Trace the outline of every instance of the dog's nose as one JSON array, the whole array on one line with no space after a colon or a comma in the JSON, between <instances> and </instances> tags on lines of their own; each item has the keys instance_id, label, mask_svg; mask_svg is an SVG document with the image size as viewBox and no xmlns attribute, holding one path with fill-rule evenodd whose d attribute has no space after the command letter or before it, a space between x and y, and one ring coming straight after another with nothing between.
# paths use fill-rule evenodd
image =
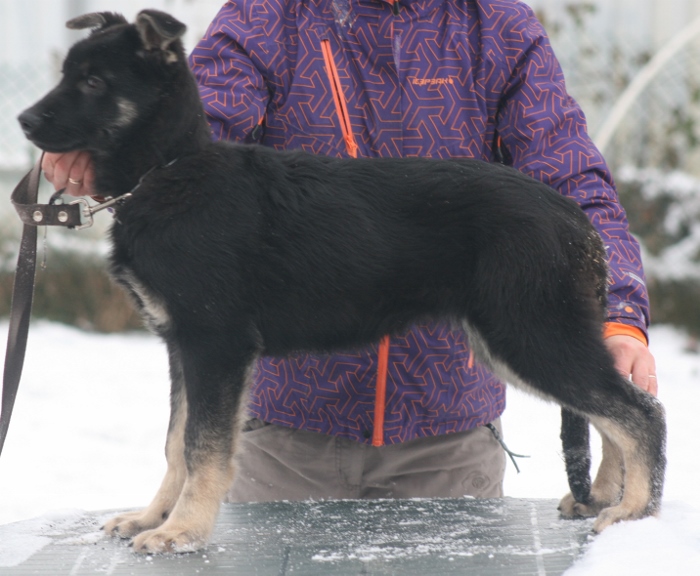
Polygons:
<instances>
[{"instance_id":1,"label":"dog's nose","mask_svg":"<svg viewBox=\"0 0 700 576\"><path fill-rule=\"evenodd\" d=\"M38 128L41 123L51 115L46 113L38 114L30 109L25 111L18 116L18 120L25 135L30 135L34 130Z\"/></svg>"}]
</instances>

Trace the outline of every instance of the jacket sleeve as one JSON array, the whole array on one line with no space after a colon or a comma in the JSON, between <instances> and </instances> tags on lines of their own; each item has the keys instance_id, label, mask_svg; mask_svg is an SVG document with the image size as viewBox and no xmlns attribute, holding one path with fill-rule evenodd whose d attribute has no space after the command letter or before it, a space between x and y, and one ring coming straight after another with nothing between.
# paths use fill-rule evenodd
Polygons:
<instances>
[{"instance_id":1,"label":"jacket sleeve","mask_svg":"<svg viewBox=\"0 0 700 576\"><path fill-rule=\"evenodd\" d=\"M500 102L497 129L514 167L546 183L579 203L603 238L609 258L609 272L608 321L638 327L646 336L649 322L648 294L637 240L631 235L625 211L620 204L612 177L604 159L588 135L584 114L576 103L567 93L562 72L545 32L529 8L521 3L503 29L512 59L506 72L508 78Z\"/></svg>"},{"instance_id":2,"label":"jacket sleeve","mask_svg":"<svg viewBox=\"0 0 700 576\"><path fill-rule=\"evenodd\" d=\"M210 25L207 31L190 55L190 66L200 87L200 93L213 134L216 139L251 142L255 139L255 128L261 125L270 96L268 87L256 58L256 48L263 32L252 15L258 3L252 2L248 4L241 2L227 2Z\"/></svg>"}]
</instances>

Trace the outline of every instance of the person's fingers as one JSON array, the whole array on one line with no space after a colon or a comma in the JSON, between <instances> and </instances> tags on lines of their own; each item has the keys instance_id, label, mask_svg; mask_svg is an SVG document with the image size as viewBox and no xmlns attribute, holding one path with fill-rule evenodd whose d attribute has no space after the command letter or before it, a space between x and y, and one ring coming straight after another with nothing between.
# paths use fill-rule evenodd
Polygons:
<instances>
[{"instance_id":1,"label":"person's fingers","mask_svg":"<svg viewBox=\"0 0 700 576\"><path fill-rule=\"evenodd\" d=\"M654 395L658 395L658 385L654 358L647 346L634 338L624 335L615 335L606 339L606 343L614 358L616 369L638 387Z\"/></svg>"},{"instance_id":2,"label":"person's fingers","mask_svg":"<svg viewBox=\"0 0 700 576\"><path fill-rule=\"evenodd\" d=\"M657 376L654 374L650 374L648 375L649 385L647 391L653 395L656 396L658 395L658 385Z\"/></svg>"},{"instance_id":3,"label":"person's fingers","mask_svg":"<svg viewBox=\"0 0 700 576\"><path fill-rule=\"evenodd\" d=\"M76 151L61 154L45 153L43 158L42 165L46 179L50 181L56 190L65 189L66 193L77 196L94 194L94 175L92 171L91 157L86 151Z\"/></svg>"},{"instance_id":4,"label":"person's fingers","mask_svg":"<svg viewBox=\"0 0 700 576\"><path fill-rule=\"evenodd\" d=\"M42 163L41 167L45 177L49 182L53 183L55 175L55 164L57 160L60 156L60 154L49 153L45 153L42 159Z\"/></svg>"},{"instance_id":5,"label":"person's fingers","mask_svg":"<svg viewBox=\"0 0 700 576\"><path fill-rule=\"evenodd\" d=\"M96 192L95 187L95 180L94 171L91 160L89 159L86 169L84 173L83 184L83 189L86 195L94 196Z\"/></svg>"},{"instance_id":6,"label":"person's fingers","mask_svg":"<svg viewBox=\"0 0 700 576\"><path fill-rule=\"evenodd\" d=\"M631 373L631 380L635 385L648 392L654 395L656 395L658 391L657 379L653 362L643 361L639 361L634 364Z\"/></svg>"},{"instance_id":7,"label":"person's fingers","mask_svg":"<svg viewBox=\"0 0 700 576\"><path fill-rule=\"evenodd\" d=\"M93 191L92 186L93 181L90 155L84 152L77 155L68 170L67 191L69 194L77 196L88 195L92 195Z\"/></svg>"},{"instance_id":8,"label":"person's fingers","mask_svg":"<svg viewBox=\"0 0 700 576\"><path fill-rule=\"evenodd\" d=\"M53 178L51 181L56 189L67 188L69 173L77 153L71 152L72 153L61 154L54 162Z\"/></svg>"}]
</instances>

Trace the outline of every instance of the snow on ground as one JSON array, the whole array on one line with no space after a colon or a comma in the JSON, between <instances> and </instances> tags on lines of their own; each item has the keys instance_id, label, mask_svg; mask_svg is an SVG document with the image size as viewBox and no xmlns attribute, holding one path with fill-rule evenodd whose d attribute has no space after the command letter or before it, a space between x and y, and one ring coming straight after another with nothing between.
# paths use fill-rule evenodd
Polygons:
<instances>
[{"instance_id":1,"label":"snow on ground","mask_svg":"<svg viewBox=\"0 0 700 576\"><path fill-rule=\"evenodd\" d=\"M0 525L32 517L36 519L19 524L8 541L8 527L2 528L3 540L0 544L0 566L17 564L17 558L43 545L39 528L48 522L74 518L78 510L99 510L146 505L158 487L165 468L163 449L168 416L168 375L165 348L155 337L146 334L98 335L55 324L36 322L31 327L25 368L6 445L0 461ZM684 351L688 338L670 327L656 327L651 332L652 348L656 356L661 398L666 406L668 418L668 474L662 513L659 517L613 526L597 537L585 556L567 572L567 576L632 574L636 576L700 574L700 492L696 488L700 474L700 416L700 355ZM519 460L520 474L509 464L505 485L508 497L560 498L567 490L559 440L559 408L510 389L504 422L506 443L516 452L531 455L529 460ZM4 350L8 324L0 322L0 347Z\"/></svg>"}]
</instances>

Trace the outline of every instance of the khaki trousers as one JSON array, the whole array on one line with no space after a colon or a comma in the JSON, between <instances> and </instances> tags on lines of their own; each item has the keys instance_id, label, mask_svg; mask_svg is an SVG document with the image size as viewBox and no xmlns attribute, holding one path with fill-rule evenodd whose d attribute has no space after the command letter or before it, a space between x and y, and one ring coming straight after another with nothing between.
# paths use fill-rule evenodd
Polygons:
<instances>
[{"instance_id":1,"label":"khaki trousers","mask_svg":"<svg viewBox=\"0 0 700 576\"><path fill-rule=\"evenodd\" d=\"M405 443L381 447L375 447L343 438L268 424L257 420L251 420L242 434L237 457L236 477L227 497L227 502L253 502L283 500L330 499L363 499L472 496L486 498L503 496L503 480L505 468L505 453L489 428L481 427L464 432L416 439ZM501 431L499 419L492 424Z\"/></svg>"}]
</instances>

